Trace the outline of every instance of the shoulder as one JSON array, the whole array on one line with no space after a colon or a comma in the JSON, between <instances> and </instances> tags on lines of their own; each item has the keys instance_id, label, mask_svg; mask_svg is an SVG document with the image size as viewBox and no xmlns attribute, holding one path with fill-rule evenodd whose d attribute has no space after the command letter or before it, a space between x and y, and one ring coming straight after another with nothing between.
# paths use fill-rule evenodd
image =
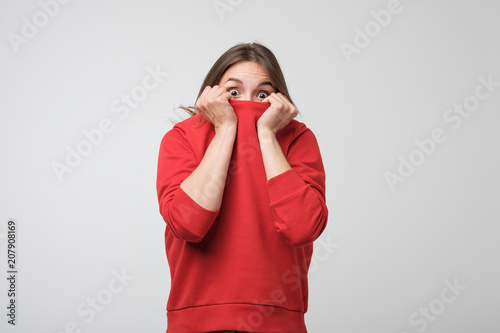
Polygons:
<instances>
[{"instance_id":1,"label":"shoulder","mask_svg":"<svg viewBox=\"0 0 500 333\"><path fill-rule=\"evenodd\" d=\"M191 116L175 124L172 129L176 129L181 130L186 132L195 130L196 129L204 127L205 124L208 123L203 117L201 114L197 113L197 114Z\"/></svg>"},{"instance_id":2,"label":"shoulder","mask_svg":"<svg viewBox=\"0 0 500 333\"><path fill-rule=\"evenodd\" d=\"M313 132L307 127L305 123L302 122L295 119L292 119L284 128L280 130L277 134L283 137L288 137L290 140L292 142L299 137L303 136L305 134L306 136L310 135L314 136Z\"/></svg>"},{"instance_id":3,"label":"shoulder","mask_svg":"<svg viewBox=\"0 0 500 333\"><path fill-rule=\"evenodd\" d=\"M198 133L204 132L209 128L205 125L208 123L200 114L196 114L175 124L164 136L164 140L166 138L182 137L186 138L190 136L195 135Z\"/></svg>"},{"instance_id":4,"label":"shoulder","mask_svg":"<svg viewBox=\"0 0 500 333\"><path fill-rule=\"evenodd\" d=\"M172 128L165 133L160 144L162 150L176 150L183 149L183 150L196 151L195 147L202 147L207 145L207 141L214 135L214 130L212 125L200 114L196 114L175 124Z\"/></svg>"}]
</instances>

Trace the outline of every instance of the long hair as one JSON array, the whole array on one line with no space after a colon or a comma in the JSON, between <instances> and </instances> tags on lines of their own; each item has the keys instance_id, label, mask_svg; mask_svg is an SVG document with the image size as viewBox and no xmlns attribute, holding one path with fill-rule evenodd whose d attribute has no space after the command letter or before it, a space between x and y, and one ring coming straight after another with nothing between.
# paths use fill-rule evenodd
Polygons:
<instances>
[{"instance_id":1,"label":"long hair","mask_svg":"<svg viewBox=\"0 0 500 333\"><path fill-rule=\"evenodd\" d=\"M280 66L277 59L271 50L261 44L255 42L253 43L243 43L235 45L222 54L212 67L206 76L200 88L197 98L198 99L204 90L206 86L211 86L218 85L225 72L233 65L241 61L252 61L261 65L268 74L277 92L280 92L289 99L293 105L293 102L291 98ZM198 112L194 106L190 106L186 107L182 105L178 107L188 112L192 116L196 115Z\"/></svg>"}]
</instances>

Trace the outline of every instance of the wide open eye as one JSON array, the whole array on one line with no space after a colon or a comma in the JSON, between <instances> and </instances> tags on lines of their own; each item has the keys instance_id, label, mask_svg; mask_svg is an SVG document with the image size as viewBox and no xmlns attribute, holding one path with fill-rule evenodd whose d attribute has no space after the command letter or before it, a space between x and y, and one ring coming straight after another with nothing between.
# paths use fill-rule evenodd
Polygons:
<instances>
[{"instance_id":1,"label":"wide open eye","mask_svg":"<svg viewBox=\"0 0 500 333\"><path fill-rule=\"evenodd\" d=\"M239 96L239 91L237 89L233 88L231 89L228 90L228 92L232 95L230 96L235 97Z\"/></svg>"},{"instance_id":2,"label":"wide open eye","mask_svg":"<svg viewBox=\"0 0 500 333\"><path fill-rule=\"evenodd\" d=\"M261 91L257 96L258 98L263 99L264 99L270 95L270 94L264 91Z\"/></svg>"}]
</instances>

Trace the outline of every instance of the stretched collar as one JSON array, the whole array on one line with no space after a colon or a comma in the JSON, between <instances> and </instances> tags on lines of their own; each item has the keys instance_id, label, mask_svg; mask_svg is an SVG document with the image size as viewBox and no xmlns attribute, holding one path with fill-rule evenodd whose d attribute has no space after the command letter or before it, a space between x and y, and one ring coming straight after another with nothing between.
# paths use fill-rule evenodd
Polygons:
<instances>
[{"instance_id":1,"label":"stretched collar","mask_svg":"<svg viewBox=\"0 0 500 333\"><path fill-rule=\"evenodd\" d=\"M255 123L269 107L270 103L257 102L253 101L241 100L229 100L229 102L233 108L234 111L238 118L238 123L244 123L248 122Z\"/></svg>"}]
</instances>

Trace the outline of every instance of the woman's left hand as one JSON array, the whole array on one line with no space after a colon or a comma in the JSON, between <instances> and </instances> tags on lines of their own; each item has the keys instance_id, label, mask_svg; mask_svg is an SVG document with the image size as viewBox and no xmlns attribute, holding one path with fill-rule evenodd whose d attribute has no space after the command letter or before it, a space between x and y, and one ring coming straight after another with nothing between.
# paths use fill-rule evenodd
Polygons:
<instances>
[{"instance_id":1,"label":"woman's left hand","mask_svg":"<svg viewBox=\"0 0 500 333\"><path fill-rule=\"evenodd\" d=\"M289 101L287 97L280 93L272 93L261 102L267 102L271 104L270 106L257 121L257 131L271 131L275 135L277 131L278 131L287 125L298 113L298 109Z\"/></svg>"}]
</instances>

